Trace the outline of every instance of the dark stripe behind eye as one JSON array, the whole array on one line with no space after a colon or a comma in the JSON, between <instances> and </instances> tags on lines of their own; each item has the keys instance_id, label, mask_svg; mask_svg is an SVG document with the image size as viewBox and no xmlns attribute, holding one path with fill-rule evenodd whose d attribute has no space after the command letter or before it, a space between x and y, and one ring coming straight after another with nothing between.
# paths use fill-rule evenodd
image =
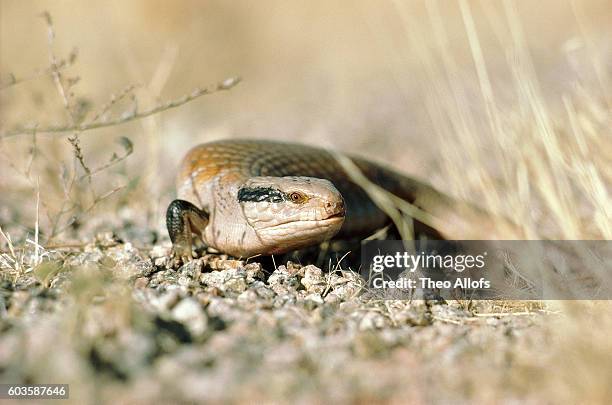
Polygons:
<instances>
[{"instance_id":1,"label":"dark stripe behind eye","mask_svg":"<svg viewBox=\"0 0 612 405\"><path fill-rule=\"evenodd\" d=\"M253 188L245 187L238 190L238 202L271 202L276 203L284 201L284 194L280 191L274 188L258 187Z\"/></svg>"}]
</instances>

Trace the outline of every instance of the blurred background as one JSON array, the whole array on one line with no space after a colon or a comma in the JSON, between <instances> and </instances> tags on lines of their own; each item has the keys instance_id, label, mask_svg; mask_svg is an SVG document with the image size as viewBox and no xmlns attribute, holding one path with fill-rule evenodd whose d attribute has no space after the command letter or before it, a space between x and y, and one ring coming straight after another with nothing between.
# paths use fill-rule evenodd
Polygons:
<instances>
[{"instance_id":1,"label":"blurred background","mask_svg":"<svg viewBox=\"0 0 612 405\"><path fill-rule=\"evenodd\" d=\"M90 215L117 212L162 233L164 209L173 196L173 177L179 161L187 150L198 143L221 138L267 138L301 142L360 154L421 178L450 193L522 219L531 237L537 237L542 225L559 238L609 238L610 87L612 6L605 0L565 1L327 1L292 2L288 1L141 0L88 2L76 1L0 1L0 132L26 126L66 125L71 120L49 70L51 48L58 59L77 57L62 70L63 82L69 86L69 102L77 121L86 123L102 111L108 119L133 111L142 111L228 77L239 76L244 80L230 91L208 95L177 108L125 124L80 133L77 137L83 160L92 172L133 148L133 154L91 177L83 179L84 169L77 161L76 147L67 140L75 133L4 136L0 144L0 224L28 231L34 226L38 191L41 233L77 237L79 227L102 221L107 228L118 218ZM55 33L51 46L43 11L50 13ZM113 95L121 99L105 110ZM116 141L127 136L132 145ZM71 175L78 180L69 188Z\"/></svg>"}]
</instances>

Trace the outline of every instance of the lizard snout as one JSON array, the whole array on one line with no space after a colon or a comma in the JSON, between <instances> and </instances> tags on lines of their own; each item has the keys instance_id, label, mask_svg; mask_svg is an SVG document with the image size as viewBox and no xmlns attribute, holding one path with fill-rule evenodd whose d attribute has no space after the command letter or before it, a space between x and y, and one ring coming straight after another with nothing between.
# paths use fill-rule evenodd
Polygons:
<instances>
[{"instance_id":1,"label":"lizard snout","mask_svg":"<svg viewBox=\"0 0 612 405\"><path fill-rule=\"evenodd\" d=\"M326 212L330 217L335 216L344 216L345 212L345 206L343 201L341 200L342 201L332 202L330 201L326 202L325 206L325 210Z\"/></svg>"}]
</instances>

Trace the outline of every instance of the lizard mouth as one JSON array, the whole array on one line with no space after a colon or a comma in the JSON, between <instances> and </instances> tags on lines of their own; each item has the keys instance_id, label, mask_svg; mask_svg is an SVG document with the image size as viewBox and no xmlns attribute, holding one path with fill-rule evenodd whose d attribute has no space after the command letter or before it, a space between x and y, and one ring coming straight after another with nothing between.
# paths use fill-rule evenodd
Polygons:
<instances>
[{"instance_id":1,"label":"lizard mouth","mask_svg":"<svg viewBox=\"0 0 612 405\"><path fill-rule=\"evenodd\" d=\"M273 229L279 229L294 226L297 232L301 227L307 228L311 228L318 225L321 226L332 225L338 222L343 222L345 219L345 212L338 212L338 213L319 219L308 219L288 220L278 223L271 225L258 226L255 228L259 229L263 228L272 230Z\"/></svg>"},{"instance_id":2,"label":"lizard mouth","mask_svg":"<svg viewBox=\"0 0 612 405\"><path fill-rule=\"evenodd\" d=\"M335 214L329 216L324 220L330 219L339 218L343 218L345 217L345 213L346 212L342 211Z\"/></svg>"},{"instance_id":3,"label":"lizard mouth","mask_svg":"<svg viewBox=\"0 0 612 405\"><path fill-rule=\"evenodd\" d=\"M294 226L298 227L301 225L326 225L344 221L345 217L343 213L339 213L322 219L316 220L314 219L310 220L306 220L290 221L277 224L268 229L276 229L289 226Z\"/></svg>"}]
</instances>

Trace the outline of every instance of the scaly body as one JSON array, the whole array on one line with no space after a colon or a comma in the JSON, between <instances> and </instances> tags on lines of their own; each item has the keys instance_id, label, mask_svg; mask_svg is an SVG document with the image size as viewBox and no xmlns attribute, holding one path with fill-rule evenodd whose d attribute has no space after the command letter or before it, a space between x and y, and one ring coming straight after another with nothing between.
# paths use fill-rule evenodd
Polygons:
<instances>
[{"instance_id":1,"label":"scaly body","mask_svg":"<svg viewBox=\"0 0 612 405\"><path fill-rule=\"evenodd\" d=\"M225 140L198 145L189 152L182 161L177 178L177 199L170 205L167 215L168 229L177 255L189 261L191 255L191 233L199 235L207 245L237 257L281 253L319 243L336 235L341 238L367 236L389 223L389 219L360 187L351 180L334 155L323 149L296 144L255 140ZM425 228L436 237L475 237L468 223L481 214L479 210L462 205L428 185L400 174L381 165L358 158L350 158L370 181L436 217L445 229ZM469 216L462 218L462 225L446 223L449 218L453 221L465 213Z\"/></svg>"}]
</instances>

